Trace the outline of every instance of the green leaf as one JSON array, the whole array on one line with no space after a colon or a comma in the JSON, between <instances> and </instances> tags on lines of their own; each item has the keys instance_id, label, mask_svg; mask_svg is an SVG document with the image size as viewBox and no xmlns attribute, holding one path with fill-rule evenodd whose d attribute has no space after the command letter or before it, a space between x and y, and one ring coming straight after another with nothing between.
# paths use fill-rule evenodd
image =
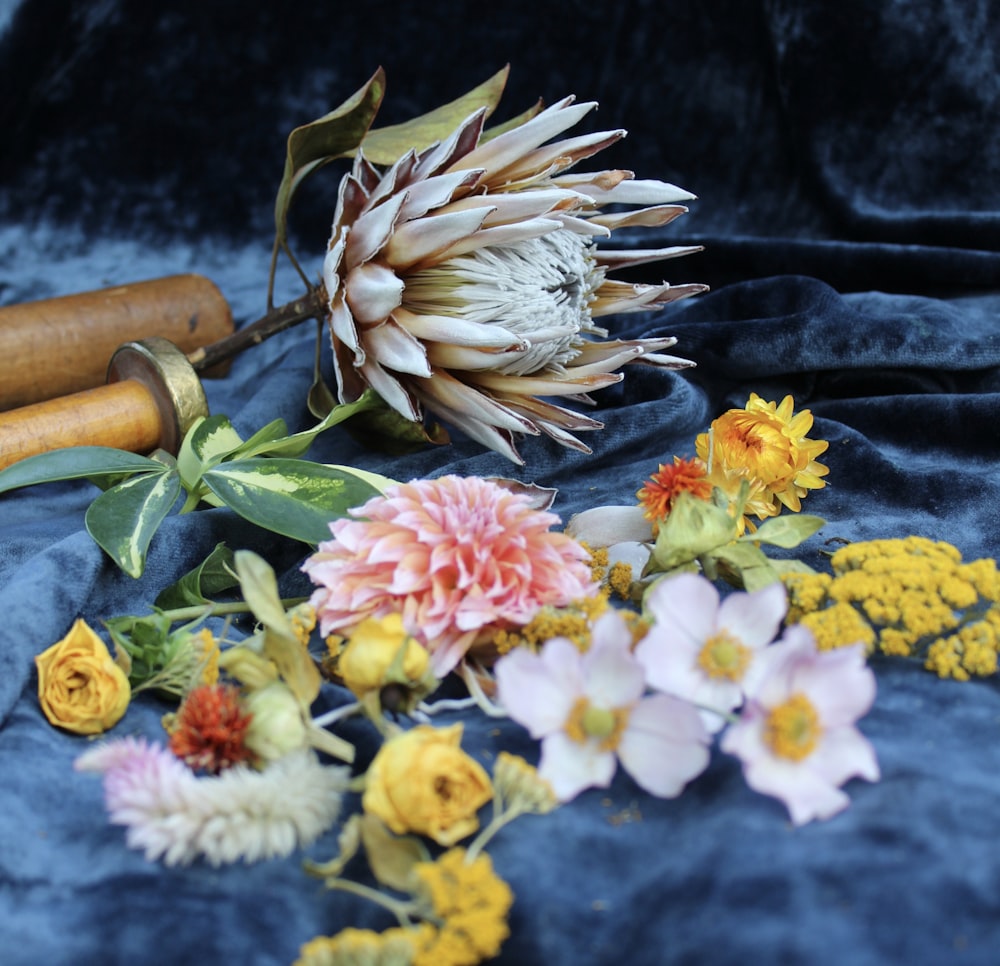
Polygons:
<instances>
[{"instance_id":1,"label":"green leaf","mask_svg":"<svg viewBox=\"0 0 1000 966\"><path fill-rule=\"evenodd\" d=\"M149 545L155 533L181 493L181 485L179 473L161 466L161 473L147 473L119 484L96 498L85 514L85 525L92 538L102 547L122 570L136 579L142 574Z\"/></svg>"},{"instance_id":2,"label":"green leaf","mask_svg":"<svg viewBox=\"0 0 1000 966\"><path fill-rule=\"evenodd\" d=\"M204 483L226 505L255 525L313 545L330 537L329 522L345 515L349 509L360 505L379 491L354 473L326 465L299 460L258 458L224 463L204 474Z\"/></svg>"},{"instance_id":3,"label":"green leaf","mask_svg":"<svg viewBox=\"0 0 1000 966\"><path fill-rule=\"evenodd\" d=\"M381 103L385 88L384 72L380 67L368 82L337 108L317 120L294 129L288 137L285 168L275 202L276 241L281 248L287 250L287 216L294 192L308 175L330 160L350 154L361 144Z\"/></svg>"},{"instance_id":4,"label":"green leaf","mask_svg":"<svg viewBox=\"0 0 1000 966\"><path fill-rule=\"evenodd\" d=\"M202 562L160 593L156 599L155 606L163 610L170 610L210 603L210 598L237 585L238 581L232 574L233 552L221 541Z\"/></svg>"},{"instance_id":5,"label":"green leaf","mask_svg":"<svg viewBox=\"0 0 1000 966\"><path fill-rule=\"evenodd\" d=\"M306 711L318 694L321 686L321 676L307 649L299 640L283 605L273 569L259 556L249 551L238 551L234 558L235 566L245 600L257 619L264 625L263 646L265 655L273 661L285 683ZM332 743L344 753L347 746L339 743Z\"/></svg>"},{"instance_id":6,"label":"green leaf","mask_svg":"<svg viewBox=\"0 0 1000 966\"><path fill-rule=\"evenodd\" d=\"M200 419L185 436L179 451L177 461L178 468L185 487L189 490L194 490L205 470L223 460L243 444L243 440L233 428L229 419L223 415L216 415Z\"/></svg>"},{"instance_id":7,"label":"green leaf","mask_svg":"<svg viewBox=\"0 0 1000 966\"><path fill-rule=\"evenodd\" d=\"M499 102L505 87L510 69L507 65L480 85L456 99L429 112L403 123L370 130L364 137L361 147L365 155L373 164L390 165L412 149L419 151L435 142L444 140L470 115L482 107L486 107L486 116L490 116Z\"/></svg>"},{"instance_id":8,"label":"green leaf","mask_svg":"<svg viewBox=\"0 0 1000 966\"><path fill-rule=\"evenodd\" d=\"M670 513L660 525L652 555L659 569L671 570L735 540L737 529L737 520L721 507L686 493L681 493L674 502Z\"/></svg>"},{"instance_id":9,"label":"green leaf","mask_svg":"<svg viewBox=\"0 0 1000 966\"><path fill-rule=\"evenodd\" d=\"M364 813L360 822L361 838L371 870L377 881L388 888L403 892L413 891L412 873L415 864L430 861L430 855L425 845L415 836L395 836L382 821L373 815Z\"/></svg>"},{"instance_id":10,"label":"green leaf","mask_svg":"<svg viewBox=\"0 0 1000 966\"><path fill-rule=\"evenodd\" d=\"M741 540L767 544L783 548L792 548L797 546L803 541L817 532L825 525L826 521L822 517L801 514L784 515L768 519L760 525L755 533L745 535Z\"/></svg>"},{"instance_id":11,"label":"green leaf","mask_svg":"<svg viewBox=\"0 0 1000 966\"><path fill-rule=\"evenodd\" d=\"M283 457L297 457L305 453L317 436L328 429L357 414L382 405L380 399L370 390L366 390L355 402L338 405L325 416L316 426L292 435L279 438L263 439L251 446L257 434L231 455L234 461L260 456Z\"/></svg>"},{"instance_id":12,"label":"green leaf","mask_svg":"<svg viewBox=\"0 0 1000 966\"><path fill-rule=\"evenodd\" d=\"M720 549L710 555L718 563L720 571L726 580L749 591L754 591L775 582L779 579L779 575L772 562L759 548L751 544L736 542Z\"/></svg>"},{"instance_id":13,"label":"green leaf","mask_svg":"<svg viewBox=\"0 0 1000 966\"><path fill-rule=\"evenodd\" d=\"M110 477L143 473L163 473L165 468L162 462L110 447L89 446L85 447L72 447L32 456L13 464L0 472L0 494L20 487L42 483L85 478L95 480Z\"/></svg>"}]
</instances>

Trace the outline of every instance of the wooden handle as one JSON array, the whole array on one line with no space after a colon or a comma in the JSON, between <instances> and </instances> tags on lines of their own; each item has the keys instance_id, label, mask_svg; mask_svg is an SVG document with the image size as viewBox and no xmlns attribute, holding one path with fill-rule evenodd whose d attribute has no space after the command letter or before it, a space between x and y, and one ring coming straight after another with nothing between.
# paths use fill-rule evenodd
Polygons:
<instances>
[{"instance_id":1,"label":"wooden handle","mask_svg":"<svg viewBox=\"0 0 1000 966\"><path fill-rule=\"evenodd\" d=\"M145 454L158 446L161 435L161 409L152 392L139 382L131 379L80 392L74 395L38 403L0 414L0 469L33 455L65 447L91 445L107 446Z\"/></svg>"},{"instance_id":2,"label":"wooden handle","mask_svg":"<svg viewBox=\"0 0 1000 966\"><path fill-rule=\"evenodd\" d=\"M158 336L169 340L186 353L221 339L234 331L231 308L215 285L202 275L187 274L0 308L0 411L102 386L112 353L123 343Z\"/></svg>"}]
</instances>

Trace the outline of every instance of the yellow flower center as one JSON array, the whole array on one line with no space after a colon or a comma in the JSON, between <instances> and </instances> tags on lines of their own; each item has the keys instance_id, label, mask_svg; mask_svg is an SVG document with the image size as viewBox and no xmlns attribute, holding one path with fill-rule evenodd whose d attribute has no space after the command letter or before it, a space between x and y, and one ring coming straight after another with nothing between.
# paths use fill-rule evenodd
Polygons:
<instances>
[{"instance_id":1,"label":"yellow flower center","mask_svg":"<svg viewBox=\"0 0 1000 966\"><path fill-rule=\"evenodd\" d=\"M795 761L801 761L814 751L822 734L822 728L816 708L804 695L797 693L781 704L770 710L764 725L764 741L776 755Z\"/></svg>"},{"instance_id":2,"label":"yellow flower center","mask_svg":"<svg viewBox=\"0 0 1000 966\"><path fill-rule=\"evenodd\" d=\"M572 740L582 744L596 738L602 751L617 749L628 718L628 709L607 709L594 706L584 697L580 697L574 704L565 726L566 733Z\"/></svg>"},{"instance_id":3,"label":"yellow flower center","mask_svg":"<svg viewBox=\"0 0 1000 966\"><path fill-rule=\"evenodd\" d=\"M700 650L696 662L698 666L709 678L733 681L741 681L752 657L752 651L737 638L723 630L707 639Z\"/></svg>"}]
</instances>

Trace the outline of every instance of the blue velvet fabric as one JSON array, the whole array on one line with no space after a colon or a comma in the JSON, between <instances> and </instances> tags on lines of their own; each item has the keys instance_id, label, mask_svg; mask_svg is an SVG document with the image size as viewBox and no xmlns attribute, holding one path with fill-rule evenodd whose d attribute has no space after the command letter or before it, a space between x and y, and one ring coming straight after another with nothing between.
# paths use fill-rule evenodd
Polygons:
<instances>
[{"instance_id":1,"label":"blue velvet fabric","mask_svg":"<svg viewBox=\"0 0 1000 966\"><path fill-rule=\"evenodd\" d=\"M703 242L705 253L665 264L671 281L708 281L714 292L659 314L619 320L621 334L673 333L697 369L679 374L639 370L595 398L606 430L588 436L590 458L536 438L522 443L523 470L463 439L399 459L368 451L340 430L320 438L310 455L407 479L451 473L514 476L560 489L555 508L563 517L596 504L627 503L656 463L687 453L712 418L754 392L813 410L816 436L828 439L829 487L808 497L807 509L829 520L804 556L817 564L825 540L923 535L956 543L967 559L995 555L1000 534L1000 124L1000 24L990 2L713 0L529 3L384 5L18 0L0 7L0 301L9 303L192 270L213 278L244 323L262 312L270 248L269 219L288 129L330 110L384 64L390 85L383 120L397 122L458 95L509 61L513 70L501 117L569 93L602 102L593 126L629 128L631 137L602 156L606 163L685 185L702 198L654 243ZM502 964L995 963L1000 955L1000 853L995 845L1000 699L996 681L942 682L917 667L879 661L877 703L861 725L882 763L881 783L850 782L851 808L831 821L793 829L780 803L748 790L736 760L719 754L679 800L653 800L620 774L610 789L589 791L548 819L524 818L496 838L490 853L517 895ZM32 659L81 616L95 626L114 615L144 612L158 592L221 541L267 554L289 590L302 589L303 546L255 530L224 509L168 518L139 581L120 574L83 531L83 513L95 490L81 482L19 491L0 498L0 958L5 964L290 963L305 940L350 925L387 926L386 916L361 899L327 891L301 872L301 856L249 866L164 869L125 847L123 831L106 823L99 780L71 770L86 741L50 728L38 708ZM247 434L278 414L304 429L313 335L292 330L239 358L225 379L208 383L210 403ZM317 177L293 219L297 251L318 272L337 179ZM538 752L520 727L471 714L444 716L466 722L465 748L485 761L504 748L533 758ZM114 733L157 735L164 704L141 696ZM375 747L363 724L348 725L364 765ZM308 851L324 859L336 850L333 831ZM298 294L291 273L281 274L278 295ZM330 685L316 711L346 700Z\"/></svg>"}]
</instances>

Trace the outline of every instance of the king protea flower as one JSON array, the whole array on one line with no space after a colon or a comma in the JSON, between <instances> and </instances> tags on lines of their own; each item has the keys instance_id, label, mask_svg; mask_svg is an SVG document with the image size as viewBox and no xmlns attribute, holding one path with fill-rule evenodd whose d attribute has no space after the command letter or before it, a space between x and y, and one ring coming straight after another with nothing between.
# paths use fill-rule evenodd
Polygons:
<instances>
[{"instance_id":1,"label":"king protea flower","mask_svg":"<svg viewBox=\"0 0 1000 966\"><path fill-rule=\"evenodd\" d=\"M564 445L590 452L572 433L601 428L600 422L538 397L568 397L589 402L587 393L620 381L619 366L634 362L674 369L692 364L660 352L676 342L670 337L613 341L593 320L616 313L651 310L705 290L704 285L637 284L608 278L611 271L699 250L680 247L626 251L601 251L594 242L623 227L664 225L688 210L679 203L695 196L661 181L639 180L623 169L569 174L565 171L625 136L619 129L551 142L597 106L567 97L516 127L482 142L485 107L470 115L446 140L404 155L383 172L371 164L359 149L352 171L343 178L323 271L340 401L353 402L368 386L406 420L421 421L426 410L518 463L514 434L546 434ZM607 213L601 209L608 204L644 207Z\"/></svg>"}]
</instances>

